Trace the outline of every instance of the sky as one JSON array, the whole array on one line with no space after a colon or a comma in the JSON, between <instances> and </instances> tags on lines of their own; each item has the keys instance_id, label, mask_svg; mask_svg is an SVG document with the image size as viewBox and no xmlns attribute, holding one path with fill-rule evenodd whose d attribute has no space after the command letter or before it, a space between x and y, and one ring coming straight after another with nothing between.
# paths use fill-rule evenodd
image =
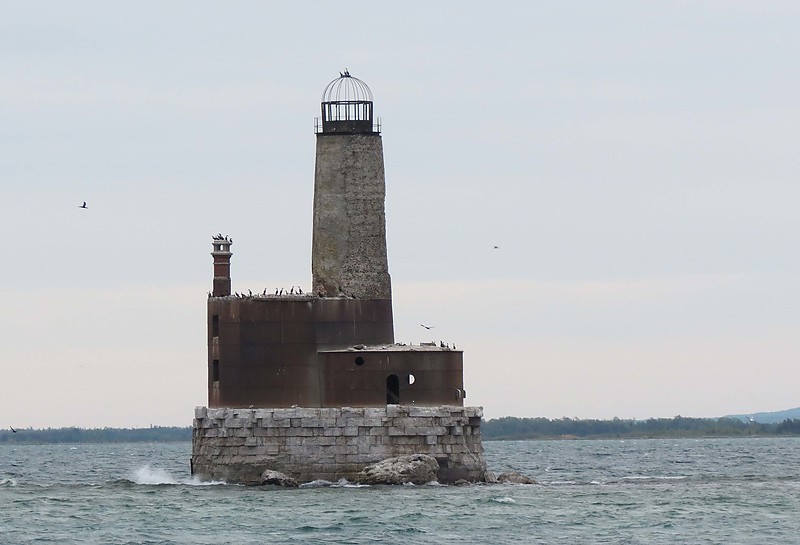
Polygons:
<instances>
[{"instance_id":1,"label":"sky","mask_svg":"<svg viewBox=\"0 0 800 545\"><path fill-rule=\"evenodd\" d=\"M1 368L0 427L130 427L191 425L194 406L207 404L206 298L212 282L211 235L221 232L234 237L233 290L309 286L315 125L323 88L345 68L370 86L382 125L387 187L387 234L397 341L446 341L463 350L466 403L483 406L486 417L610 418L705 417L800 407L800 213L800 72L799 3L792 1L611 1L401 2L118 2L6 1L0 11L0 225Z\"/></svg>"}]
</instances>

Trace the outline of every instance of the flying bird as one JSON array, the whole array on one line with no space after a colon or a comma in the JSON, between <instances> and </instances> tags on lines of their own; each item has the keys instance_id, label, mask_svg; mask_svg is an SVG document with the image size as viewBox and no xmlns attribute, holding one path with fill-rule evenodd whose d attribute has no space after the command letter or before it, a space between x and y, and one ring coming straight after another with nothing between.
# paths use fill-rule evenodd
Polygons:
<instances>
[{"instance_id":1,"label":"flying bird","mask_svg":"<svg viewBox=\"0 0 800 545\"><path fill-rule=\"evenodd\" d=\"M494 249L499 249L499 246L498 245L494 245L493 248Z\"/></svg>"},{"instance_id":2,"label":"flying bird","mask_svg":"<svg viewBox=\"0 0 800 545\"><path fill-rule=\"evenodd\" d=\"M82 205L79 206L79 207L84 209L88 209L87 203L84 201Z\"/></svg>"},{"instance_id":3,"label":"flying bird","mask_svg":"<svg viewBox=\"0 0 800 545\"><path fill-rule=\"evenodd\" d=\"M14 433L17 433L17 430L10 426L9 426L11 431Z\"/></svg>"},{"instance_id":4,"label":"flying bird","mask_svg":"<svg viewBox=\"0 0 800 545\"><path fill-rule=\"evenodd\" d=\"M428 326L424 324L420 324L421 326L427 330L429 330L433 328L435 326Z\"/></svg>"}]
</instances>

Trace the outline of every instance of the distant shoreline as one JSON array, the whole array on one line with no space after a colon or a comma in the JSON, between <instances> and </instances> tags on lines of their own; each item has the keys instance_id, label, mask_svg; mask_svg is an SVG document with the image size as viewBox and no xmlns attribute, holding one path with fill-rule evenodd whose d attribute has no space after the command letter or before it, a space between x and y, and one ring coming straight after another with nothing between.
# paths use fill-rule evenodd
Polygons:
<instances>
[{"instance_id":1,"label":"distant shoreline","mask_svg":"<svg viewBox=\"0 0 800 545\"><path fill-rule=\"evenodd\" d=\"M628 420L615 419L601 420L528 418L506 417L484 421L481 426L482 439L486 441L519 440L572 440L694 438L754 437L791 437L800 436L800 419L787 419L779 423L764 424L756 422L745 422L737 418L726 417L715 419L678 417L668 419ZM177 442L192 441L192 427L172 427L152 426L147 428L63 428L0 430L0 444L66 444L89 443L163 442Z\"/></svg>"},{"instance_id":2,"label":"distant shoreline","mask_svg":"<svg viewBox=\"0 0 800 545\"><path fill-rule=\"evenodd\" d=\"M690 418L677 416L670 419L624 420L619 419L605 420L526 418L506 417L487 421L482 424L481 431L484 440L552 440L579 439L644 439L669 438L759 437L800 436L800 419L787 419L779 423L761 423L728 417L714 419L702 418Z\"/></svg>"}]
</instances>

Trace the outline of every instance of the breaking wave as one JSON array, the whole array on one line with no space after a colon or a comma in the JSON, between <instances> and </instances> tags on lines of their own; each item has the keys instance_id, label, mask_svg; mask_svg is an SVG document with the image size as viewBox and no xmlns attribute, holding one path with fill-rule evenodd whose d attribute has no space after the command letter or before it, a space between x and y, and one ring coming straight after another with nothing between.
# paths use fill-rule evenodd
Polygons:
<instances>
[{"instance_id":1,"label":"breaking wave","mask_svg":"<svg viewBox=\"0 0 800 545\"><path fill-rule=\"evenodd\" d=\"M134 470L128 479L130 482L141 485L179 485L202 486L227 484L223 481L205 481L193 476L188 478L176 478L169 472L165 470L157 468L152 468L149 464Z\"/></svg>"}]
</instances>

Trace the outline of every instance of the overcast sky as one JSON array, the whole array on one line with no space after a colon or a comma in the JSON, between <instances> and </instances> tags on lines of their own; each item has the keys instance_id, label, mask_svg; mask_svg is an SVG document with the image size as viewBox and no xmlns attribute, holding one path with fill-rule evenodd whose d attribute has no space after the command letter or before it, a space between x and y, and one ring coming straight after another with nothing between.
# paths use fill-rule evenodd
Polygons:
<instances>
[{"instance_id":1,"label":"overcast sky","mask_svg":"<svg viewBox=\"0 0 800 545\"><path fill-rule=\"evenodd\" d=\"M221 232L234 236L233 290L309 286L315 123L323 88L345 68L371 86L382 125L386 167L388 244L397 341L444 340L463 349L468 404L484 406L486 416L626 418L705 416L784 409L800 405L800 213L800 74L800 2L641 2L621 2L349 2L4 2L0 14L0 102L1 364L0 427L191 425L194 406L206 404L206 294L212 283L211 235Z\"/></svg>"}]
</instances>

